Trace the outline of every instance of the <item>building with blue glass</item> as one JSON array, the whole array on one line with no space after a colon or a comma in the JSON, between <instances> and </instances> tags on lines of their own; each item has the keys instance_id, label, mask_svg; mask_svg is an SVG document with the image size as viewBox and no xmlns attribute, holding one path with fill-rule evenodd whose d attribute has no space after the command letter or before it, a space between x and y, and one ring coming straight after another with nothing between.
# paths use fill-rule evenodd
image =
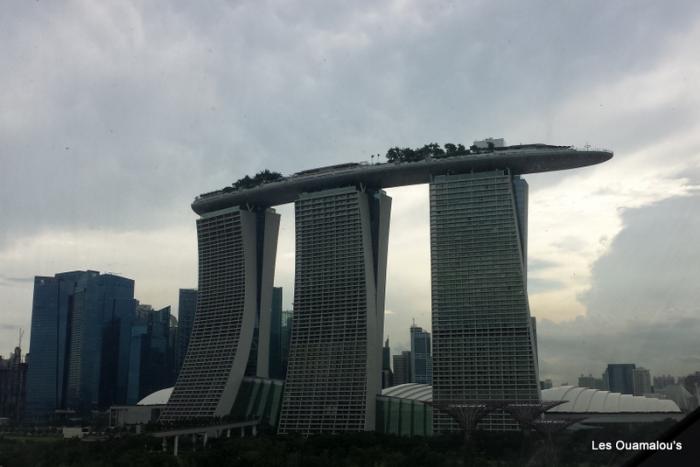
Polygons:
<instances>
[{"instance_id":1,"label":"building with blue glass","mask_svg":"<svg viewBox=\"0 0 700 467\"><path fill-rule=\"evenodd\" d=\"M604 383L609 391L625 394L634 394L634 373L636 366L635 364L628 363L626 364L608 364L603 376Z\"/></svg>"},{"instance_id":2,"label":"building with blue glass","mask_svg":"<svg viewBox=\"0 0 700 467\"><path fill-rule=\"evenodd\" d=\"M175 380L174 356L175 351L171 337L173 330L171 326L172 317L169 306L158 310L149 305L139 305L136 309L136 316L131 330L128 385L126 402L132 404L149 394L161 389L172 386Z\"/></svg>"},{"instance_id":3,"label":"building with blue glass","mask_svg":"<svg viewBox=\"0 0 700 467\"><path fill-rule=\"evenodd\" d=\"M179 289L178 316L178 323L176 341L175 370L177 375L181 367L185 357L189 343L193 325L197 301L197 289Z\"/></svg>"},{"instance_id":4,"label":"building with blue glass","mask_svg":"<svg viewBox=\"0 0 700 467\"><path fill-rule=\"evenodd\" d=\"M271 316L269 352L270 357L269 368L269 377L273 379L283 379L285 374L283 366L282 343L282 307L283 289L280 287L273 287L272 296L270 318Z\"/></svg>"},{"instance_id":5,"label":"building with blue glass","mask_svg":"<svg viewBox=\"0 0 700 467\"><path fill-rule=\"evenodd\" d=\"M411 350L410 355L410 382L422 384L432 384L432 366L431 343L431 337L430 333L415 325L415 322L410 329Z\"/></svg>"},{"instance_id":6,"label":"building with blue glass","mask_svg":"<svg viewBox=\"0 0 700 467\"><path fill-rule=\"evenodd\" d=\"M73 271L57 274L53 277L37 276L34 283L30 348L31 359L28 368L26 418L34 420L45 420L58 409L86 410L124 400L128 368L128 353L124 347L130 335L131 318L136 303L133 297L134 284L132 280L109 274L100 275L98 271Z\"/></svg>"}]
</instances>

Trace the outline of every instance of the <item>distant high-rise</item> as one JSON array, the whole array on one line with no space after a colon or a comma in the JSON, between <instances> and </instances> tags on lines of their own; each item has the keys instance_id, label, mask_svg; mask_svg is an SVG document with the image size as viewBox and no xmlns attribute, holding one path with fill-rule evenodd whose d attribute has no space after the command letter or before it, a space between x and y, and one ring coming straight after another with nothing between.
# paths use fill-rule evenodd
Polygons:
<instances>
[{"instance_id":1,"label":"distant high-rise","mask_svg":"<svg viewBox=\"0 0 700 467\"><path fill-rule=\"evenodd\" d=\"M24 411L24 406L26 399L26 385L27 363L22 361L21 347L16 347L8 359L3 359L0 355L0 417L9 419L15 422L21 421Z\"/></svg>"},{"instance_id":2,"label":"distant high-rise","mask_svg":"<svg viewBox=\"0 0 700 467\"><path fill-rule=\"evenodd\" d=\"M66 408L82 411L106 407L124 399L121 394L114 394L114 386L123 391L126 387L128 352L126 348L119 350L118 343L126 340L136 303L134 299L134 280L107 274L103 274L89 279L85 287L77 290L72 296L70 324L70 333L69 362L67 370L66 399Z\"/></svg>"},{"instance_id":3,"label":"distant high-rise","mask_svg":"<svg viewBox=\"0 0 700 467\"><path fill-rule=\"evenodd\" d=\"M387 246L391 199L382 192L348 187L302 194L295 204L296 234L296 261L294 299L294 321L288 369L279 424L279 433L299 432L305 434L325 432L362 431L373 430L375 426L376 398L381 389L382 347Z\"/></svg>"},{"instance_id":4,"label":"distant high-rise","mask_svg":"<svg viewBox=\"0 0 700 467\"><path fill-rule=\"evenodd\" d=\"M53 277L37 276L34 281L30 350L32 356L28 370L27 381L26 416L30 419L45 419L57 409L63 408L65 401L65 390L70 336L69 315L72 302L71 297L79 287L84 287L89 277L99 275L98 271L77 271L59 274Z\"/></svg>"},{"instance_id":5,"label":"distant high-rise","mask_svg":"<svg viewBox=\"0 0 700 467\"><path fill-rule=\"evenodd\" d=\"M410 365L411 369L411 382L423 384L432 384L432 366L431 343L431 338L430 333L413 324L410 329L411 349Z\"/></svg>"},{"instance_id":6,"label":"distant high-rise","mask_svg":"<svg viewBox=\"0 0 700 467\"><path fill-rule=\"evenodd\" d=\"M670 375L661 375L653 377L653 387L654 391L662 389L665 387L670 386L676 384L676 378Z\"/></svg>"},{"instance_id":7,"label":"distant high-rise","mask_svg":"<svg viewBox=\"0 0 700 467\"><path fill-rule=\"evenodd\" d=\"M633 381L634 395L638 395L641 396L652 392L651 381L650 373L648 369L639 367L633 369Z\"/></svg>"},{"instance_id":8,"label":"distant high-rise","mask_svg":"<svg viewBox=\"0 0 700 467\"><path fill-rule=\"evenodd\" d=\"M139 304L136 310L136 317L131 328L127 399L127 404L135 404L144 397L156 391L173 385L176 377L176 366L177 343L175 336L177 329L177 320L173 317L169 306L156 310L151 305Z\"/></svg>"},{"instance_id":9,"label":"distant high-rise","mask_svg":"<svg viewBox=\"0 0 700 467\"><path fill-rule=\"evenodd\" d=\"M528 302L526 281L527 259L527 183L505 169L495 171L435 176L430 185L431 259L432 279L433 399L447 403L468 400L504 400L527 403L540 402L536 346ZM497 430L518 428L517 422L502 412L487 417L481 424L483 428ZM433 421L434 432L456 431L458 427L452 418L442 413L435 413Z\"/></svg>"},{"instance_id":10,"label":"distant high-rise","mask_svg":"<svg viewBox=\"0 0 700 467\"><path fill-rule=\"evenodd\" d=\"M283 289L280 287L274 287L272 292L271 309L271 318L269 352L270 358L269 377L275 379L283 379L284 377L282 347L282 309Z\"/></svg>"},{"instance_id":11,"label":"distant high-rise","mask_svg":"<svg viewBox=\"0 0 700 467\"><path fill-rule=\"evenodd\" d=\"M178 324L176 342L176 360L175 369L177 375L179 372L185 357L189 343L195 316L197 300L197 289L179 289L178 316Z\"/></svg>"},{"instance_id":12,"label":"distant high-rise","mask_svg":"<svg viewBox=\"0 0 700 467\"><path fill-rule=\"evenodd\" d=\"M587 376L582 375L578 379L578 386L581 387L602 390L606 389L605 388L602 378L596 378L590 374Z\"/></svg>"},{"instance_id":13,"label":"distant high-rise","mask_svg":"<svg viewBox=\"0 0 700 467\"><path fill-rule=\"evenodd\" d=\"M284 379L286 376L288 366L289 352L293 322L293 310L283 310L281 317L281 344L282 378Z\"/></svg>"},{"instance_id":14,"label":"distant high-rise","mask_svg":"<svg viewBox=\"0 0 700 467\"><path fill-rule=\"evenodd\" d=\"M604 381L609 391L625 394L634 394L634 374L635 364L608 364L607 368L604 374Z\"/></svg>"},{"instance_id":15,"label":"distant high-rise","mask_svg":"<svg viewBox=\"0 0 700 467\"><path fill-rule=\"evenodd\" d=\"M222 417L230 413L249 363L250 352L255 352L255 375L262 377L269 377L269 342L270 314L279 218L274 210L247 206L247 209L235 207L204 213L197 221L199 252L199 281L196 312L188 349L172 394L161 417L162 421L172 421L180 419Z\"/></svg>"},{"instance_id":16,"label":"distant high-rise","mask_svg":"<svg viewBox=\"0 0 700 467\"><path fill-rule=\"evenodd\" d=\"M393 355L393 385L405 384L411 382L411 351L404 351L400 354Z\"/></svg>"},{"instance_id":17,"label":"distant high-rise","mask_svg":"<svg viewBox=\"0 0 700 467\"><path fill-rule=\"evenodd\" d=\"M101 275L96 271L75 271L57 274L53 277L35 277L32 313L32 331L30 345L31 358L27 378L27 405L26 414L29 419L46 419L57 409L67 408L83 411L107 406L124 401L128 369L128 340L136 302L133 297L134 284L132 280L108 274Z\"/></svg>"},{"instance_id":18,"label":"distant high-rise","mask_svg":"<svg viewBox=\"0 0 700 467\"><path fill-rule=\"evenodd\" d=\"M137 310L137 318L132 333L132 352L130 366L130 397L129 403L134 403L146 396L156 391L173 385L175 373L173 366L174 362L174 344L170 336L172 319L169 306L156 310L149 305L138 305Z\"/></svg>"},{"instance_id":19,"label":"distant high-rise","mask_svg":"<svg viewBox=\"0 0 700 467\"><path fill-rule=\"evenodd\" d=\"M393 373L391 369L391 351L389 343L389 339L387 338L383 347L382 352L382 389L393 386Z\"/></svg>"}]
</instances>

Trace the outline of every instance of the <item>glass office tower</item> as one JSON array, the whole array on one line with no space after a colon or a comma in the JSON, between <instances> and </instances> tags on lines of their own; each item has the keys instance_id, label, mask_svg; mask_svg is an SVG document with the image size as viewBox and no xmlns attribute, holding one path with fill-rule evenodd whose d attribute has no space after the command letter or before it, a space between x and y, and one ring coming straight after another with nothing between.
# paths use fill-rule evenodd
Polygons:
<instances>
[{"instance_id":1,"label":"glass office tower","mask_svg":"<svg viewBox=\"0 0 700 467\"><path fill-rule=\"evenodd\" d=\"M364 191L352 186L302 194L295 204L296 234L296 262L294 300L294 325L279 427L279 433L299 432L304 434L375 430L376 397L381 389L382 347L387 246L391 199L382 191Z\"/></svg>"},{"instance_id":2,"label":"glass office tower","mask_svg":"<svg viewBox=\"0 0 700 467\"><path fill-rule=\"evenodd\" d=\"M128 351L125 347L121 353L118 344L122 342L126 343L136 304L134 297L134 281L110 274L103 274L88 278L84 286L78 285L71 297L69 345L69 359L67 363L66 388L66 408L84 412L92 409L107 407L117 401L125 400L124 394L115 394L115 387L125 392L128 369ZM124 340L119 334L124 333Z\"/></svg>"},{"instance_id":3,"label":"glass office tower","mask_svg":"<svg viewBox=\"0 0 700 467\"><path fill-rule=\"evenodd\" d=\"M197 289L179 289L178 322L176 342L175 371L177 377L185 357L192 330L196 308L197 296Z\"/></svg>"},{"instance_id":4,"label":"glass office tower","mask_svg":"<svg viewBox=\"0 0 700 467\"><path fill-rule=\"evenodd\" d=\"M282 345L282 310L283 288L274 286L272 295L271 310L270 341L269 347L270 351L269 373L269 377L275 379L284 379Z\"/></svg>"},{"instance_id":5,"label":"glass office tower","mask_svg":"<svg viewBox=\"0 0 700 467\"><path fill-rule=\"evenodd\" d=\"M279 221L279 215L271 209L253 208L249 210L235 207L203 214L197 221L199 256L199 282L196 313L187 353L171 397L161 417L162 422L181 419L220 417L229 414L238 393L248 362L254 335L264 336L258 346L256 375L267 378L269 363L269 337L271 301Z\"/></svg>"},{"instance_id":6,"label":"glass office tower","mask_svg":"<svg viewBox=\"0 0 700 467\"><path fill-rule=\"evenodd\" d=\"M72 409L80 411L106 407L125 400L129 353L128 343L135 305L133 280L107 274L101 275L96 271L74 271L56 274L52 277L35 277L32 313L32 331L30 345L31 358L28 366L26 415L29 420L44 421L50 417L56 409Z\"/></svg>"},{"instance_id":7,"label":"glass office tower","mask_svg":"<svg viewBox=\"0 0 700 467\"><path fill-rule=\"evenodd\" d=\"M431 343L431 337L430 333L413 324L410 329L411 348L410 357L410 366L411 382L423 384L432 384L432 366Z\"/></svg>"},{"instance_id":8,"label":"glass office tower","mask_svg":"<svg viewBox=\"0 0 700 467\"><path fill-rule=\"evenodd\" d=\"M433 388L435 401L502 400L517 402L540 402L535 342L528 303L526 283L527 205L527 185L525 181L512 175L506 170L433 177L430 186L431 267L432 275ZM484 420L481 425L485 429L500 430L517 428L517 422L502 413L495 413ZM457 425L450 417L436 411L433 424L435 433L458 430Z\"/></svg>"}]
</instances>

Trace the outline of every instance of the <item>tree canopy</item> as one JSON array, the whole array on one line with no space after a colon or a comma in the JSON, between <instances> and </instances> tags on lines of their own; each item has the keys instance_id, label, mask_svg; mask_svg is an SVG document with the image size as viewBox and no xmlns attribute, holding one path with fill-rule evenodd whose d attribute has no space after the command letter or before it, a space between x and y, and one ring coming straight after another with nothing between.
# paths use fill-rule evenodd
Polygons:
<instances>
[{"instance_id":1,"label":"tree canopy","mask_svg":"<svg viewBox=\"0 0 700 467\"><path fill-rule=\"evenodd\" d=\"M429 143L418 149L393 147L388 150L386 154L387 161L391 163L406 162L416 162L424 160L428 158L441 158L459 156L482 152L483 151L475 146L468 148L461 144L446 143L443 149L438 143ZM492 151L494 148L488 148Z\"/></svg>"}]
</instances>

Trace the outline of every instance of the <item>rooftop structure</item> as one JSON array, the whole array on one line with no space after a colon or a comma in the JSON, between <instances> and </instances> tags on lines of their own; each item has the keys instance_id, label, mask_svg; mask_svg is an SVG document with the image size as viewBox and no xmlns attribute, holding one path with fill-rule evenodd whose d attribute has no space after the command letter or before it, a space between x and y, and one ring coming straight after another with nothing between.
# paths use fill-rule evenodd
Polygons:
<instances>
[{"instance_id":1,"label":"rooftop structure","mask_svg":"<svg viewBox=\"0 0 700 467\"><path fill-rule=\"evenodd\" d=\"M417 162L387 163L370 165L366 163L348 163L301 171L277 181L273 181L250 188L236 190L231 187L198 196L192 204L192 209L199 215L229 207L250 204L262 206L274 206L295 201L301 193L310 192L350 185L362 185L376 189L427 183L435 176L444 174L495 170L507 167L512 175L572 169L601 163L612 158L612 152L605 150L577 150L570 147L533 144L498 148L492 152L440 158L430 158Z\"/></svg>"},{"instance_id":2,"label":"rooftop structure","mask_svg":"<svg viewBox=\"0 0 700 467\"><path fill-rule=\"evenodd\" d=\"M658 399L654 398L629 395L573 386L561 386L541 391L543 401L566 401L561 404L547 410L547 413L681 413L678 405L671 400ZM433 399L433 389L431 385L409 383L382 390L381 396L413 400L430 403Z\"/></svg>"},{"instance_id":3,"label":"rooftop structure","mask_svg":"<svg viewBox=\"0 0 700 467\"><path fill-rule=\"evenodd\" d=\"M680 409L674 401L637 396L588 388L584 388L573 386L562 386L542 391L542 400L547 401L566 401L565 403L548 410L553 413L679 413Z\"/></svg>"}]
</instances>

